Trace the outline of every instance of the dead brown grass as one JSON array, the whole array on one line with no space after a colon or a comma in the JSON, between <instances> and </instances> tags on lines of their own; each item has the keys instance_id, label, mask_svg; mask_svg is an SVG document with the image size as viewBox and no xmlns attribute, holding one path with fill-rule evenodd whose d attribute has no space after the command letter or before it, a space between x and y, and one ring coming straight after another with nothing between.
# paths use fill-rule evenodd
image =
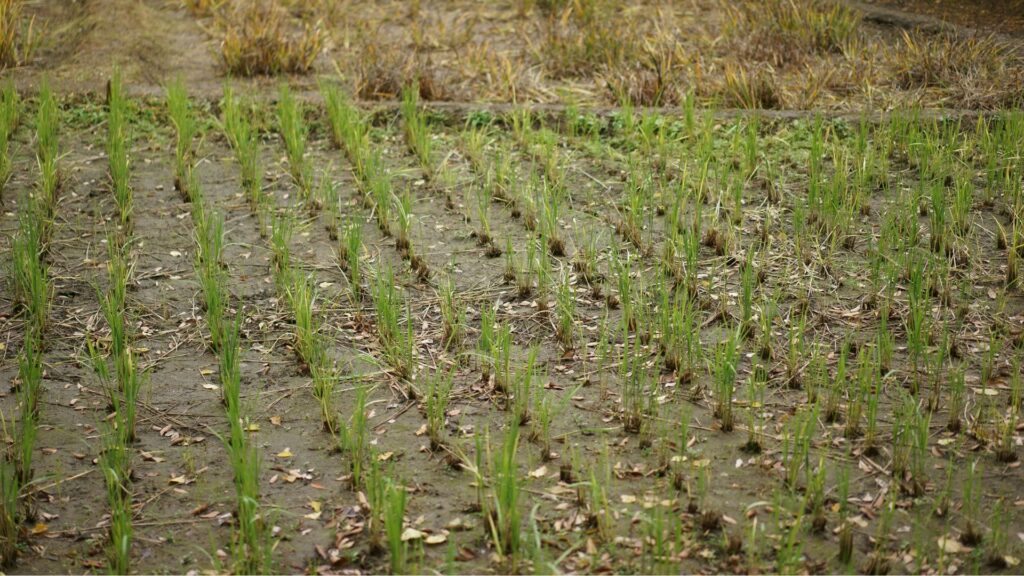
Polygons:
<instances>
[{"instance_id":1,"label":"dead brown grass","mask_svg":"<svg viewBox=\"0 0 1024 576\"><path fill-rule=\"evenodd\" d=\"M999 108L1017 106L1024 98L1024 64L1007 44L997 41L994 37L958 36L951 33L934 34L920 31L904 31L900 43L888 53L888 59L897 87L906 90L938 91L945 99L961 107Z\"/></svg>"},{"instance_id":2,"label":"dead brown grass","mask_svg":"<svg viewBox=\"0 0 1024 576\"><path fill-rule=\"evenodd\" d=\"M283 73L302 74L310 71L323 46L323 37L317 24L299 23L276 1L240 0L227 9L222 11L218 17L219 23L225 34L220 48L224 64L230 73L246 76L263 75L274 75Z\"/></svg>"},{"instance_id":3,"label":"dead brown grass","mask_svg":"<svg viewBox=\"0 0 1024 576\"><path fill-rule=\"evenodd\" d=\"M832 53L844 53L857 43L861 18L859 14L838 3L825 3L819 0L759 0L736 3L729 2L722 5L729 16L729 24L726 29L732 44L744 58L768 63L776 67L805 64L811 56Z\"/></svg>"},{"instance_id":4,"label":"dead brown grass","mask_svg":"<svg viewBox=\"0 0 1024 576\"><path fill-rule=\"evenodd\" d=\"M34 26L35 22L34 18L29 18L27 23L22 15L24 0L0 0L0 68L20 66L30 58L36 42Z\"/></svg>"}]
</instances>

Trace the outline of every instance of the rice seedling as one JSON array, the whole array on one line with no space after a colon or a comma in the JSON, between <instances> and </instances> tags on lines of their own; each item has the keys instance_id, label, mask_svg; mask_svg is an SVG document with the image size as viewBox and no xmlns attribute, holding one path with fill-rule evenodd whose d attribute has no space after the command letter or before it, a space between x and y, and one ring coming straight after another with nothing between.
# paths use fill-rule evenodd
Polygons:
<instances>
[{"instance_id":1,"label":"rice seedling","mask_svg":"<svg viewBox=\"0 0 1024 576\"><path fill-rule=\"evenodd\" d=\"M429 179L434 176L435 168L431 159L432 143L426 114L419 106L419 85L417 81L402 90L401 114L403 121L406 144L416 157L425 176Z\"/></svg>"},{"instance_id":2,"label":"rice seedling","mask_svg":"<svg viewBox=\"0 0 1024 576\"><path fill-rule=\"evenodd\" d=\"M207 325L209 329L211 350L215 352L219 351L223 335L222 321L227 305L227 296L221 255L224 241L223 218L219 213L204 213L201 224L195 229L197 246L195 262L195 269L204 297ZM198 201L192 206L199 206Z\"/></svg>"},{"instance_id":3,"label":"rice seedling","mask_svg":"<svg viewBox=\"0 0 1024 576\"><path fill-rule=\"evenodd\" d=\"M513 413L513 418L521 425L527 424L532 419L533 398L535 390L535 368L537 357L537 347L530 347L526 364L519 369L518 373L514 379L508 402Z\"/></svg>"},{"instance_id":4,"label":"rice seedling","mask_svg":"<svg viewBox=\"0 0 1024 576\"><path fill-rule=\"evenodd\" d=\"M350 471L350 482L353 489L357 490L364 487L368 488L374 485L372 479L363 478L366 465L370 465L371 476L375 473L379 473L377 460L371 457L371 448L369 444L369 430L366 409L368 390L364 385L357 388L351 417L347 425L342 417L336 418L335 439L340 451L348 456Z\"/></svg>"},{"instance_id":5,"label":"rice seedling","mask_svg":"<svg viewBox=\"0 0 1024 576\"><path fill-rule=\"evenodd\" d=\"M108 570L113 574L126 574L130 573L131 557L131 546L133 536L131 494L127 472L129 467L129 450L121 433L113 430L108 430L105 442L106 446L100 457L100 468L105 479L110 516L109 541L107 550Z\"/></svg>"},{"instance_id":6,"label":"rice seedling","mask_svg":"<svg viewBox=\"0 0 1024 576\"><path fill-rule=\"evenodd\" d=\"M411 380L415 372L413 328L408 305L395 288L393 274L389 267L378 271L372 295L381 345L384 349L384 355L388 363L401 379ZM400 317L404 307L405 317L404 328Z\"/></svg>"},{"instance_id":7,"label":"rice seedling","mask_svg":"<svg viewBox=\"0 0 1024 576\"><path fill-rule=\"evenodd\" d=\"M251 210L259 219L259 227L261 236L266 233L266 216L268 199L263 192L258 150L260 136L230 85L225 85L223 90L221 126L234 152L241 174L241 182Z\"/></svg>"},{"instance_id":8,"label":"rice seedling","mask_svg":"<svg viewBox=\"0 0 1024 576\"><path fill-rule=\"evenodd\" d=\"M715 415L719 420L722 431L727 432L733 430L733 398L738 367L739 355L738 343L741 337L740 328L734 330L728 330L725 339L717 346L715 361Z\"/></svg>"},{"instance_id":9,"label":"rice seedling","mask_svg":"<svg viewBox=\"0 0 1024 576\"><path fill-rule=\"evenodd\" d=\"M350 298L354 304L359 304L363 297L361 260L362 244L362 230L364 222L362 215L357 214L351 216L344 226L338 250L339 259L348 279Z\"/></svg>"},{"instance_id":10,"label":"rice seedling","mask_svg":"<svg viewBox=\"0 0 1024 576\"><path fill-rule=\"evenodd\" d=\"M18 476L17 467L17 458L10 448L5 447L0 453L0 509L0 564L6 568L13 567L18 557L19 526L22 519L18 502L21 486ZM0 421L3 425L4 436L6 436L6 418L0 412Z\"/></svg>"},{"instance_id":11,"label":"rice seedling","mask_svg":"<svg viewBox=\"0 0 1024 576\"><path fill-rule=\"evenodd\" d=\"M521 494L520 479L516 456L519 443L519 427L516 420L512 419L505 433L500 450L493 457L490 463L491 467L492 485L490 500L486 515L489 534L499 556L508 561L509 571L514 572L518 564L520 549L522 544L521 533L521 515L519 504Z\"/></svg>"},{"instance_id":12,"label":"rice seedling","mask_svg":"<svg viewBox=\"0 0 1024 576\"><path fill-rule=\"evenodd\" d=\"M575 315L576 299L572 284L571 275L563 270L556 297L557 323L556 336L566 354L575 349L576 336Z\"/></svg>"},{"instance_id":13,"label":"rice seedling","mask_svg":"<svg viewBox=\"0 0 1024 576\"><path fill-rule=\"evenodd\" d=\"M304 202L313 202L313 179L312 170L306 158L306 153L308 129L304 119L304 110L295 98L287 83L282 83L279 88L277 108L278 131L284 143L288 162L289 173Z\"/></svg>"},{"instance_id":14,"label":"rice seedling","mask_svg":"<svg viewBox=\"0 0 1024 576\"><path fill-rule=\"evenodd\" d=\"M445 372L436 371L428 381L428 389L424 402L424 406L427 416L427 431L431 444L431 448L435 450L445 445L445 426L448 408L453 385L453 371L449 370Z\"/></svg>"},{"instance_id":15,"label":"rice seedling","mask_svg":"<svg viewBox=\"0 0 1024 576\"><path fill-rule=\"evenodd\" d=\"M189 202L194 200L193 191L189 190L189 185L194 181L192 174L193 164L195 160L193 142L198 132L198 126L193 113L188 93L184 84L179 77L166 86L166 97L169 116L175 129L175 175L174 182L175 188L181 194L184 201Z\"/></svg>"},{"instance_id":16,"label":"rice seedling","mask_svg":"<svg viewBox=\"0 0 1024 576\"><path fill-rule=\"evenodd\" d=\"M441 283L439 294L440 304L444 328L444 346L450 350L457 350L461 347L465 334L466 314L465 309L459 300L456 291L456 285L454 280L449 274Z\"/></svg>"},{"instance_id":17,"label":"rice seedling","mask_svg":"<svg viewBox=\"0 0 1024 576\"><path fill-rule=\"evenodd\" d=\"M14 301L17 307L25 310L28 327L27 333L41 337L46 327L52 293L47 266L43 259L43 223L36 219L34 215L23 211L18 214L18 230L11 243L12 258L11 273ZM35 212L30 206L27 210Z\"/></svg>"},{"instance_id":18,"label":"rice seedling","mask_svg":"<svg viewBox=\"0 0 1024 576\"><path fill-rule=\"evenodd\" d=\"M11 138L19 123L21 112L21 102L17 91L9 80L0 89L0 202L3 202L3 193L13 173L13 167L10 148Z\"/></svg>"},{"instance_id":19,"label":"rice seedling","mask_svg":"<svg viewBox=\"0 0 1024 576\"><path fill-rule=\"evenodd\" d=\"M133 196L129 178L129 153L130 139L127 114L127 103L124 96L120 71L116 69L108 85L108 127L107 152L112 190L118 209L121 227L127 232L133 207Z\"/></svg>"},{"instance_id":20,"label":"rice seedling","mask_svg":"<svg viewBox=\"0 0 1024 576\"><path fill-rule=\"evenodd\" d=\"M22 350L18 358L18 405L20 417L18 423L16 439L16 458L14 462L18 486L28 485L34 478L33 461L33 452L38 434L39 420L39 408L43 371L41 347L41 335L29 333L26 337Z\"/></svg>"},{"instance_id":21,"label":"rice seedling","mask_svg":"<svg viewBox=\"0 0 1024 576\"><path fill-rule=\"evenodd\" d=\"M407 493L405 487L398 483L387 479L384 495L383 525L386 533L392 574L405 574L407 567L407 543L403 538L403 530Z\"/></svg>"},{"instance_id":22,"label":"rice seedling","mask_svg":"<svg viewBox=\"0 0 1024 576\"><path fill-rule=\"evenodd\" d=\"M60 112L54 95L45 79L39 89L36 122L36 157L40 172L40 176L37 187L37 195L33 197L35 217L40 220L40 236L43 246L48 242L55 215L58 192L61 185L61 176L59 168L59 140Z\"/></svg>"},{"instance_id":23,"label":"rice seedling","mask_svg":"<svg viewBox=\"0 0 1024 576\"><path fill-rule=\"evenodd\" d=\"M961 542L968 546L975 546L982 541L982 535L980 531L982 524L980 500L981 500L981 483L979 463L976 459L967 467L966 474L962 481L962 493L961 512L964 519L964 523L960 537Z\"/></svg>"}]
</instances>

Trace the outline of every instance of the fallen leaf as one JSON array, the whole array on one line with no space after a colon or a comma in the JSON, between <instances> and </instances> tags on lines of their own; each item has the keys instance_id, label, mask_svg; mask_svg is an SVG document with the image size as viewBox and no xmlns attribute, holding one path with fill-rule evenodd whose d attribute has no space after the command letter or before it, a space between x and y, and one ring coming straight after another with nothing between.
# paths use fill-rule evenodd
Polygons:
<instances>
[{"instance_id":1,"label":"fallen leaf","mask_svg":"<svg viewBox=\"0 0 1024 576\"><path fill-rule=\"evenodd\" d=\"M411 527L408 527L402 532L401 537L401 541L406 541L415 540L423 538L426 534L421 531Z\"/></svg>"},{"instance_id":2,"label":"fallen leaf","mask_svg":"<svg viewBox=\"0 0 1024 576\"><path fill-rule=\"evenodd\" d=\"M939 549L948 554L960 554L970 552L972 548L965 546L958 540L947 536L938 537L937 543L938 542Z\"/></svg>"},{"instance_id":3,"label":"fallen leaf","mask_svg":"<svg viewBox=\"0 0 1024 576\"><path fill-rule=\"evenodd\" d=\"M276 456L280 458L289 458L293 457L293 453L290 450L290 448L286 448L282 451L276 454Z\"/></svg>"}]
</instances>

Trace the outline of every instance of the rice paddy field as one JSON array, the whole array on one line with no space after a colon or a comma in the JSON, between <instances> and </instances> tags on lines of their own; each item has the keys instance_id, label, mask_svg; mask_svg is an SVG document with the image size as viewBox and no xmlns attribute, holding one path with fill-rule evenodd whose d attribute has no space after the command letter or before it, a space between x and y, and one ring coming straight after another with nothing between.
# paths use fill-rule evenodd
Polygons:
<instances>
[{"instance_id":1,"label":"rice paddy field","mask_svg":"<svg viewBox=\"0 0 1024 576\"><path fill-rule=\"evenodd\" d=\"M1019 573L1024 552L1024 368L1024 6L1018 1L633 0L397 1L265 0L0 0L0 544L0 563L6 573L921 573Z\"/></svg>"}]
</instances>

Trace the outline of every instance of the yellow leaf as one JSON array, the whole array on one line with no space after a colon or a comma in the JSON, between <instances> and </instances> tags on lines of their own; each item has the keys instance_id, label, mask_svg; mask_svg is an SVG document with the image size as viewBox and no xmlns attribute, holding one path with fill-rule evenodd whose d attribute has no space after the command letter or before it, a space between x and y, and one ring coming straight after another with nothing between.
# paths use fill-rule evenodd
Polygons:
<instances>
[{"instance_id":1,"label":"yellow leaf","mask_svg":"<svg viewBox=\"0 0 1024 576\"><path fill-rule=\"evenodd\" d=\"M48 530L48 526L42 522L35 524L31 531L31 535L40 535L46 533Z\"/></svg>"},{"instance_id":2,"label":"yellow leaf","mask_svg":"<svg viewBox=\"0 0 1024 576\"><path fill-rule=\"evenodd\" d=\"M286 448L282 451L276 454L276 456L280 458L289 458L293 457L293 453L290 450L290 448Z\"/></svg>"}]
</instances>

